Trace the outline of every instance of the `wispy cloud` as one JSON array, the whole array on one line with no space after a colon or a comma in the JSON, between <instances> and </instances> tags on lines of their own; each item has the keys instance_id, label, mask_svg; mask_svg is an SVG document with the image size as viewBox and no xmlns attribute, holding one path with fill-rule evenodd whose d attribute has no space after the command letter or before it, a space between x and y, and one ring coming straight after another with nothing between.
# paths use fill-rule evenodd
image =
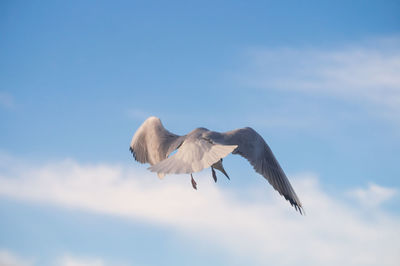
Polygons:
<instances>
[{"instance_id":1,"label":"wispy cloud","mask_svg":"<svg viewBox=\"0 0 400 266\"><path fill-rule=\"evenodd\" d=\"M3 91L0 91L0 107L6 108L7 109L11 109L15 107L15 103L14 99L11 94L8 93Z\"/></svg>"},{"instance_id":2,"label":"wispy cloud","mask_svg":"<svg viewBox=\"0 0 400 266\"><path fill-rule=\"evenodd\" d=\"M118 266L127 265L129 264L114 263L116 262L110 263L101 258L89 256L77 256L69 254L64 254L52 260L51 265L60 266L101 266L114 265ZM39 263L32 259L27 259L9 250L4 249L0 249L0 266L39 266Z\"/></svg>"},{"instance_id":3,"label":"wispy cloud","mask_svg":"<svg viewBox=\"0 0 400 266\"><path fill-rule=\"evenodd\" d=\"M359 188L349 191L349 195L352 197L356 198L361 204L367 207L376 207L382 204L382 203L391 199L397 194L397 190L392 188L386 188L373 183L369 183L367 188Z\"/></svg>"},{"instance_id":4,"label":"wispy cloud","mask_svg":"<svg viewBox=\"0 0 400 266\"><path fill-rule=\"evenodd\" d=\"M353 44L343 47L327 49L297 48L274 49L262 48L252 49L247 56L248 61L246 69L242 70L241 81L248 86L265 89L291 91L334 98L366 106L373 114L378 113L388 118L398 120L400 113L400 38L387 38Z\"/></svg>"},{"instance_id":5,"label":"wispy cloud","mask_svg":"<svg viewBox=\"0 0 400 266\"><path fill-rule=\"evenodd\" d=\"M78 257L69 255L65 255L58 259L57 260L55 264L58 266L106 266L105 262L101 259L97 258Z\"/></svg>"},{"instance_id":6,"label":"wispy cloud","mask_svg":"<svg viewBox=\"0 0 400 266\"><path fill-rule=\"evenodd\" d=\"M0 265L3 266L30 266L34 265L33 261L32 260L28 260L24 258L22 258L14 253L8 250L3 249L2 251L0 248Z\"/></svg>"},{"instance_id":7,"label":"wispy cloud","mask_svg":"<svg viewBox=\"0 0 400 266\"><path fill-rule=\"evenodd\" d=\"M187 240L194 239L207 243L207 247L219 250L234 258L245 258L254 265L264 265L267 260L270 265L397 265L400 256L397 248L400 244L400 217L381 210L373 209L366 213L344 199L327 193L322 189L315 175L307 174L293 177L294 185L307 211L307 217L300 216L274 191L265 191L268 186L238 191L235 189L221 190L213 182L210 174L201 174L197 176L200 189L195 192L191 187L189 181L181 176L169 176L161 181L153 174L139 170L133 170L122 166L108 165L83 165L70 160L66 161L33 167L18 165L16 169L0 172L0 196L28 201L80 209L144 221L169 228L185 236ZM13 173L12 177L3 173Z\"/></svg>"}]
</instances>

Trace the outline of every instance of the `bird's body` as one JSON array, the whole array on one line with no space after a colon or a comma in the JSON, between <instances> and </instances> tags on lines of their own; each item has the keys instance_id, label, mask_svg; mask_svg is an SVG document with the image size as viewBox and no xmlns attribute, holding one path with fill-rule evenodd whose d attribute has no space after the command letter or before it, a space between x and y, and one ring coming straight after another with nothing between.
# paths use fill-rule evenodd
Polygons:
<instances>
[{"instance_id":1,"label":"bird's body","mask_svg":"<svg viewBox=\"0 0 400 266\"><path fill-rule=\"evenodd\" d=\"M248 127L234 130L223 133L212 131L205 128L197 128L184 136L175 135L164 128L159 118L153 117L149 117L141 126L134 135L131 142L130 149L135 159L140 162L150 164L149 170L157 173L160 178L168 174L190 174L193 187L197 189L196 183L193 178L192 173L198 172L206 168L211 167L213 177L216 182L217 178L214 169L220 170L223 174L229 178L222 164L222 159L231 153L240 155L247 159L257 172L265 177L271 185L301 213L302 209L301 203L293 189L290 183L271 150L262 137L254 130ZM176 150L176 154L170 154Z\"/></svg>"}]
</instances>

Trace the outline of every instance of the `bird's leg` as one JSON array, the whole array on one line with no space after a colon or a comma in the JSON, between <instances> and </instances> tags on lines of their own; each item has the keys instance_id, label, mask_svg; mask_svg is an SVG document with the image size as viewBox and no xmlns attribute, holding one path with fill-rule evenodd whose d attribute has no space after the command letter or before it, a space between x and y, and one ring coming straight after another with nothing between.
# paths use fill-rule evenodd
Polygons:
<instances>
[{"instance_id":1,"label":"bird's leg","mask_svg":"<svg viewBox=\"0 0 400 266\"><path fill-rule=\"evenodd\" d=\"M213 167L211 167L212 175L213 178L215 182L217 182L217 178L216 173Z\"/></svg>"},{"instance_id":2,"label":"bird's leg","mask_svg":"<svg viewBox=\"0 0 400 266\"><path fill-rule=\"evenodd\" d=\"M191 175L191 180L192 186L196 191L197 189L197 184L195 180L193 178L192 174L189 175Z\"/></svg>"}]
</instances>

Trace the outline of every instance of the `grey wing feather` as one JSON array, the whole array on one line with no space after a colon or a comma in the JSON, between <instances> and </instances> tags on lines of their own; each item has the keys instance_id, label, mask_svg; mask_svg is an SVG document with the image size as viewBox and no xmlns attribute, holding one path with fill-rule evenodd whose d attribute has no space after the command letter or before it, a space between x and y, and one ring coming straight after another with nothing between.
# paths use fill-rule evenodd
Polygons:
<instances>
[{"instance_id":1,"label":"grey wing feather","mask_svg":"<svg viewBox=\"0 0 400 266\"><path fill-rule=\"evenodd\" d=\"M141 125L134 135L131 142L130 146L130 150L137 161L141 163L149 163L151 166L165 159L168 155L179 147L184 140L185 136L179 136L172 133L165 129L162 124L159 118L155 117L150 117Z\"/></svg>"},{"instance_id":2,"label":"grey wing feather","mask_svg":"<svg viewBox=\"0 0 400 266\"><path fill-rule=\"evenodd\" d=\"M216 142L227 145L238 145L238 148L231 153L235 154L239 154L248 160L257 173L261 174L273 187L276 190L298 210L302 213L303 209L302 205L284 172L267 144L264 140L255 130L249 127L235 130L224 133L212 135L212 132L209 137Z\"/></svg>"}]
</instances>

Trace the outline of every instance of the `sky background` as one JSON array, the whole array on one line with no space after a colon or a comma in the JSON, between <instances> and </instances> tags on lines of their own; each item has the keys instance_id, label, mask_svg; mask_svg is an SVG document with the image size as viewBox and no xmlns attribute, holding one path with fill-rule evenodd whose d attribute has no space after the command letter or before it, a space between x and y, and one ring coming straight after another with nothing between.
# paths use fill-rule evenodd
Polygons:
<instances>
[{"instance_id":1,"label":"sky background","mask_svg":"<svg viewBox=\"0 0 400 266\"><path fill-rule=\"evenodd\" d=\"M54 265L58 266L107 265L398 265L400 261L400 169L400 1L51 1L0 1L0 265ZM192 189L189 175L172 175L160 180L133 159L128 149L135 130L150 115L160 117L167 130L183 135L200 126L221 132L250 125L264 137L284 169L304 206L307 216L300 216L242 157L230 155L223 161L231 182L221 176L215 185L208 169L194 175L198 183L198 192Z\"/></svg>"}]
</instances>

